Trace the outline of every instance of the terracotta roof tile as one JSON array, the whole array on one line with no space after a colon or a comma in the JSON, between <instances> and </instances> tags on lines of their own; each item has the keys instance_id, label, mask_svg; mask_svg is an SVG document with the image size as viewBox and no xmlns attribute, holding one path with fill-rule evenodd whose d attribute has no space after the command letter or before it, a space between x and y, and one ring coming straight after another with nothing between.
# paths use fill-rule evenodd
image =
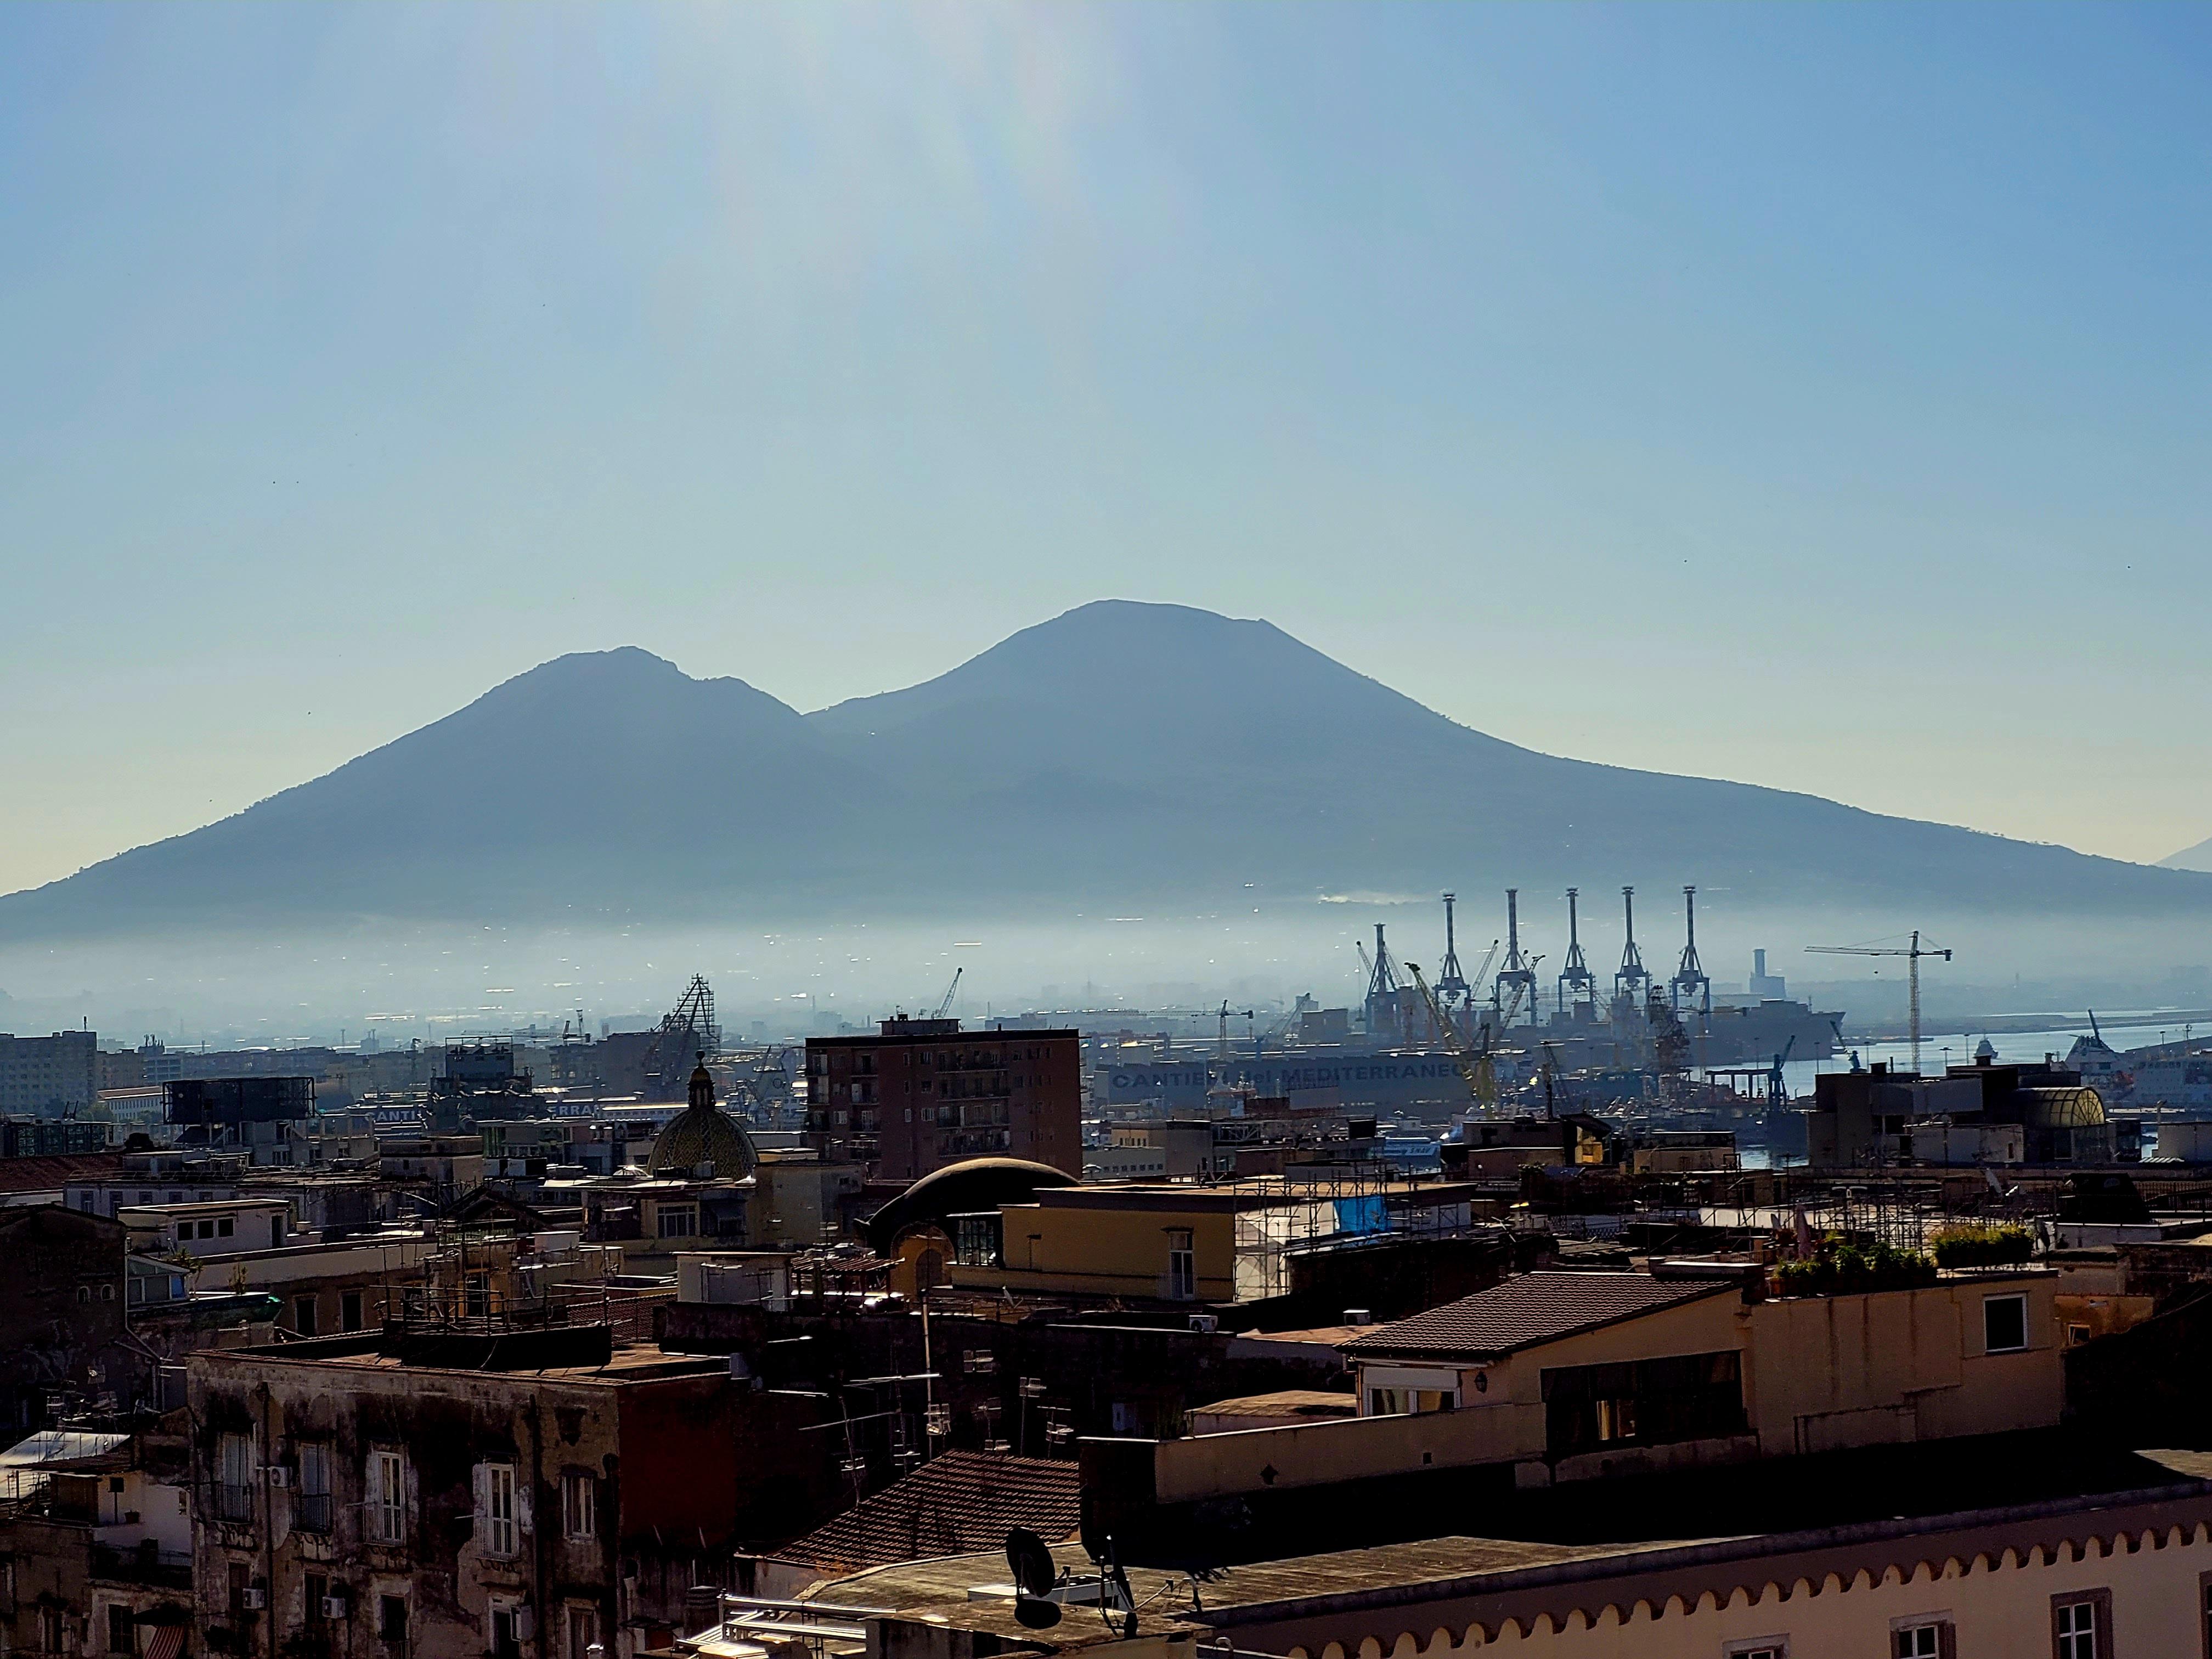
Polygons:
<instances>
[{"instance_id":1,"label":"terracotta roof tile","mask_svg":"<svg viewBox=\"0 0 2212 1659\"><path fill-rule=\"evenodd\" d=\"M803 1562L835 1575L927 1558L1003 1549L1009 1527L1024 1526L1052 1543L1074 1534L1080 1522L1079 1468L1074 1462L948 1450L802 1539L775 1552L777 1559Z\"/></svg>"},{"instance_id":2,"label":"terracotta roof tile","mask_svg":"<svg viewBox=\"0 0 2212 1659\"><path fill-rule=\"evenodd\" d=\"M12 1193L46 1190L62 1187L71 1182L112 1178L121 1171L120 1153L108 1152L58 1154L0 1159L0 1192Z\"/></svg>"},{"instance_id":3,"label":"terracotta roof tile","mask_svg":"<svg viewBox=\"0 0 2212 1659\"><path fill-rule=\"evenodd\" d=\"M1680 1304L1739 1290L1730 1281L1661 1279L1642 1273L1540 1270L1516 1277L1485 1291L1383 1327L1343 1346L1352 1357L1402 1355L1473 1358L1500 1355Z\"/></svg>"}]
</instances>

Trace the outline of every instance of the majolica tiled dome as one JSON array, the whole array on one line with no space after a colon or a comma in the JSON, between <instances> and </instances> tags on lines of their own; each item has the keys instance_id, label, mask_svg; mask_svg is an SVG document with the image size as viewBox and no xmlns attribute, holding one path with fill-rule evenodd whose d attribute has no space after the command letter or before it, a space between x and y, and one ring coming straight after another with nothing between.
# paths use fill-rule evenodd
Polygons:
<instances>
[{"instance_id":1,"label":"majolica tiled dome","mask_svg":"<svg viewBox=\"0 0 2212 1659\"><path fill-rule=\"evenodd\" d=\"M660 1131L645 1164L648 1175L683 1177L708 1165L714 1177L740 1180L751 1173L757 1163L755 1150L744 1127L716 1108L713 1079L702 1060L690 1078L688 1108Z\"/></svg>"}]
</instances>

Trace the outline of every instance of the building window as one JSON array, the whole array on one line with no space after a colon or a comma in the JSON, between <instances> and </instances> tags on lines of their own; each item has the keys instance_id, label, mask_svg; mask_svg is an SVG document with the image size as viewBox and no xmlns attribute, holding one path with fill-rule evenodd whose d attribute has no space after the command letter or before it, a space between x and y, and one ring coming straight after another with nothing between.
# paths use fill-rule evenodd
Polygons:
<instances>
[{"instance_id":1,"label":"building window","mask_svg":"<svg viewBox=\"0 0 2212 1659\"><path fill-rule=\"evenodd\" d=\"M1376 1387L1369 1389L1370 1415L1376 1416L1436 1413L1455 1409L1457 1399L1456 1391L1449 1390Z\"/></svg>"},{"instance_id":2,"label":"building window","mask_svg":"<svg viewBox=\"0 0 2212 1659\"><path fill-rule=\"evenodd\" d=\"M657 1210L658 1236L662 1238L690 1237L697 1232L697 1212L695 1206L661 1206Z\"/></svg>"},{"instance_id":3,"label":"building window","mask_svg":"<svg viewBox=\"0 0 2212 1659\"><path fill-rule=\"evenodd\" d=\"M2112 1617L2109 1589L2067 1592L2051 1597L2053 1659L2109 1659Z\"/></svg>"},{"instance_id":4,"label":"building window","mask_svg":"<svg viewBox=\"0 0 2212 1659\"><path fill-rule=\"evenodd\" d=\"M1164 1296L1168 1300L1184 1301L1194 1299L1196 1295L1194 1258L1192 1230L1171 1228L1169 1231L1169 1262L1165 1282Z\"/></svg>"},{"instance_id":5,"label":"building window","mask_svg":"<svg viewBox=\"0 0 2212 1659\"><path fill-rule=\"evenodd\" d=\"M404 1652L407 1639L408 1612L404 1595L386 1594L379 1597L378 1635L380 1641L397 1652Z\"/></svg>"},{"instance_id":6,"label":"building window","mask_svg":"<svg viewBox=\"0 0 2212 1659\"><path fill-rule=\"evenodd\" d=\"M298 1448L298 1494L294 1516L294 1527L308 1532L326 1533L331 1529L332 1514L330 1449L326 1442L301 1442Z\"/></svg>"},{"instance_id":7,"label":"building window","mask_svg":"<svg viewBox=\"0 0 2212 1659\"><path fill-rule=\"evenodd\" d=\"M2027 1346L2027 1297L2019 1295L1984 1297L1984 1352L1993 1353L2024 1351Z\"/></svg>"},{"instance_id":8,"label":"building window","mask_svg":"<svg viewBox=\"0 0 2212 1659\"><path fill-rule=\"evenodd\" d=\"M368 1510L372 1539L377 1542L397 1543L404 1540L405 1534L404 1468L401 1453L380 1450L372 1454L368 1474Z\"/></svg>"},{"instance_id":9,"label":"building window","mask_svg":"<svg viewBox=\"0 0 2212 1659\"><path fill-rule=\"evenodd\" d=\"M517 1610L513 1605L494 1603L489 1609L489 1645L493 1659L519 1659L520 1647Z\"/></svg>"},{"instance_id":10,"label":"building window","mask_svg":"<svg viewBox=\"0 0 2212 1659\"><path fill-rule=\"evenodd\" d=\"M357 1290L342 1291L340 1298L341 1331L354 1332L362 1330L363 1321L363 1293Z\"/></svg>"},{"instance_id":11,"label":"building window","mask_svg":"<svg viewBox=\"0 0 2212 1659\"><path fill-rule=\"evenodd\" d=\"M325 1574L308 1573L303 1577L303 1622L310 1628L318 1627L325 1622L324 1602L328 1594L329 1579Z\"/></svg>"},{"instance_id":12,"label":"building window","mask_svg":"<svg viewBox=\"0 0 2212 1659\"><path fill-rule=\"evenodd\" d=\"M566 1537L574 1540L590 1540L596 1537L596 1480L588 1473L573 1472L564 1474L562 1483L563 1528Z\"/></svg>"},{"instance_id":13,"label":"building window","mask_svg":"<svg viewBox=\"0 0 2212 1659\"><path fill-rule=\"evenodd\" d=\"M59 1607L52 1605L40 1607L39 1620L40 1650L51 1654L58 1654L64 1651L62 1611Z\"/></svg>"},{"instance_id":14,"label":"building window","mask_svg":"<svg viewBox=\"0 0 2212 1659\"><path fill-rule=\"evenodd\" d=\"M1544 1370L1540 1382L1547 1408L1547 1453L1564 1457L1620 1444L1652 1444L1731 1437L1747 1432L1741 1382L1741 1356L1735 1350L1640 1361Z\"/></svg>"},{"instance_id":15,"label":"building window","mask_svg":"<svg viewBox=\"0 0 2212 1659\"><path fill-rule=\"evenodd\" d=\"M2069 1324L2067 1328L2069 1346L2082 1346L2092 1340L2092 1327L2081 1324Z\"/></svg>"},{"instance_id":16,"label":"building window","mask_svg":"<svg viewBox=\"0 0 2212 1659\"><path fill-rule=\"evenodd\" d=\"M989 1212L951 1217L954 1244L953 1259L959 1265L980 1267L995 1267L1002 1265L1003 1217L996 1211Z\"/></svg>"},{"instance_id":17,"label":"building window","mask_svg":"<svg viewBox=\"0 0 2212 1659\"><path fill-rule=\"evenodd\" d=\"M317 1335L317 1299L312 1292L296 1296L294 1299L294 1328L297 1334L306 1338Z\"/></svg>"},{"instance_id":18,"label":"building window","mask_svg":"<svg viewBox=\"0 0 2212 1659\"><path fill-rule=\"evenodd\" d=\"M589 1650L598 1643L598 1613L594 1607L572 1606L568 1610L568 1652L565 1659L588 1659Z\"/></svg>"},{"instance_id":19,"label":"building window","mask_svg":"<svg viewBox=\"0 0 2212 1659\"><path fill-rule=\"evenodd\" d=\"M107 1632L106 1651L111 1654L129 1655L136 1651L135 1619L131 1609L126 1606L112 1603L107 1609Z\"/></svg>"},{"instance_id":20,"label":"building window","mask_svg":"<svg viewBox=\"0 0 2212 1659\"><path fill-rule=\"evenodd\" d=\"M516 1498L514 1468L507 1464L486 1464L485 1468L486 1516L487 1522L486 1548L495 1556L513 1556L516 1552Z\"/></svg>"},{"instance_id":21,"label":"building window","mask_svg":"<svg viewBox=\"0 0 2212 1659\"><path fill-rule=\"evenodd\" d=\"M1901 1624L1893 1628L1892 1659L1955 1659L1955 1640L1954 1628L1948 1620L1932 1620Z\"/></svg>"},{"instance_id":22,"label":"building window","mask_svg":"<svg viewBox=\"0 0 2212 1659\"><path fill-rule=\"evenodd\" d=\"M219 1518L228 1521L250 1521L253 1515L253 1462L251 1437L240 1434L223 1434L218 1442L218 1476L215 1504Z\"/></svg>"}]
</instances>

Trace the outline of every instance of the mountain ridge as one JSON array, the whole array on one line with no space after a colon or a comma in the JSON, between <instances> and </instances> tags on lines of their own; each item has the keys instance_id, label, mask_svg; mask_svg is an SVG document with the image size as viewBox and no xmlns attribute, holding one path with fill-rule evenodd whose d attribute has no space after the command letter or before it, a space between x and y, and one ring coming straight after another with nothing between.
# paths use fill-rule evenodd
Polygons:
<instances>
[{"instance_id":1,"label":"mountain ridge","mask_svg":"<svg viewBox=\"0 0 2212 1659\"><path fill-rule=\"evenodd\" d=\"M1033 625L919 684L802 714L740 678L696 679L639 647L558 657L501 684L452 714L222 820L0 899L0 937L425 915L526 921L729 915L908 914L1089 903L1215 902L1240 893L1305 903L1328 893L1507 885L1698 883L1765 902L1868 908L1966 903L2019 914L2212 912L2212 879L1850 807L1815 795L1547 756L1462 725L1261 621L1127 600L1103 600Z\"/></svg>"}]
</instances>

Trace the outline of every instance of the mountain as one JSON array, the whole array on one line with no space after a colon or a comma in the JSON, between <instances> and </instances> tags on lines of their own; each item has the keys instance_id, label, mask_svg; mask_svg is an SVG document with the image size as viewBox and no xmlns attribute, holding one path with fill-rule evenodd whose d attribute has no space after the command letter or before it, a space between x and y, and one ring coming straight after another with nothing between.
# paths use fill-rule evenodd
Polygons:
<instances>
[{"instance_id":1,"label":"mountain","mask_svg":"<svg viewBox=\"0 0 2212 1659\"><path fill-rule=\"evenodd\" d=\"M1102 601L1022 631L934 680L804 715L737 679L698 681L636 648L557 659L498 687L454 714L226 820L0 901L0 939L366 916L520 922L720 916L787 919L1246 902L1466 887L1703 884L1744 902L1810 908L1977 908L2005 914L2172 916L2212 910L2212 879L1863 811L1808 795L1593 764L1528 750L1461 726L1261 623L1173 606Z\"/></svg>"},{"instance_id":2,"label":"mountain","mask_svg":"<svg viewBox=\"0 0 2212 1659\"><path fill-rule=\"evenodd\" d=\"M2185 871L2212 872L2212 839L2209 839L2169 855L2157 861L2160 867Z\"/></svg>"}]
</instances>

